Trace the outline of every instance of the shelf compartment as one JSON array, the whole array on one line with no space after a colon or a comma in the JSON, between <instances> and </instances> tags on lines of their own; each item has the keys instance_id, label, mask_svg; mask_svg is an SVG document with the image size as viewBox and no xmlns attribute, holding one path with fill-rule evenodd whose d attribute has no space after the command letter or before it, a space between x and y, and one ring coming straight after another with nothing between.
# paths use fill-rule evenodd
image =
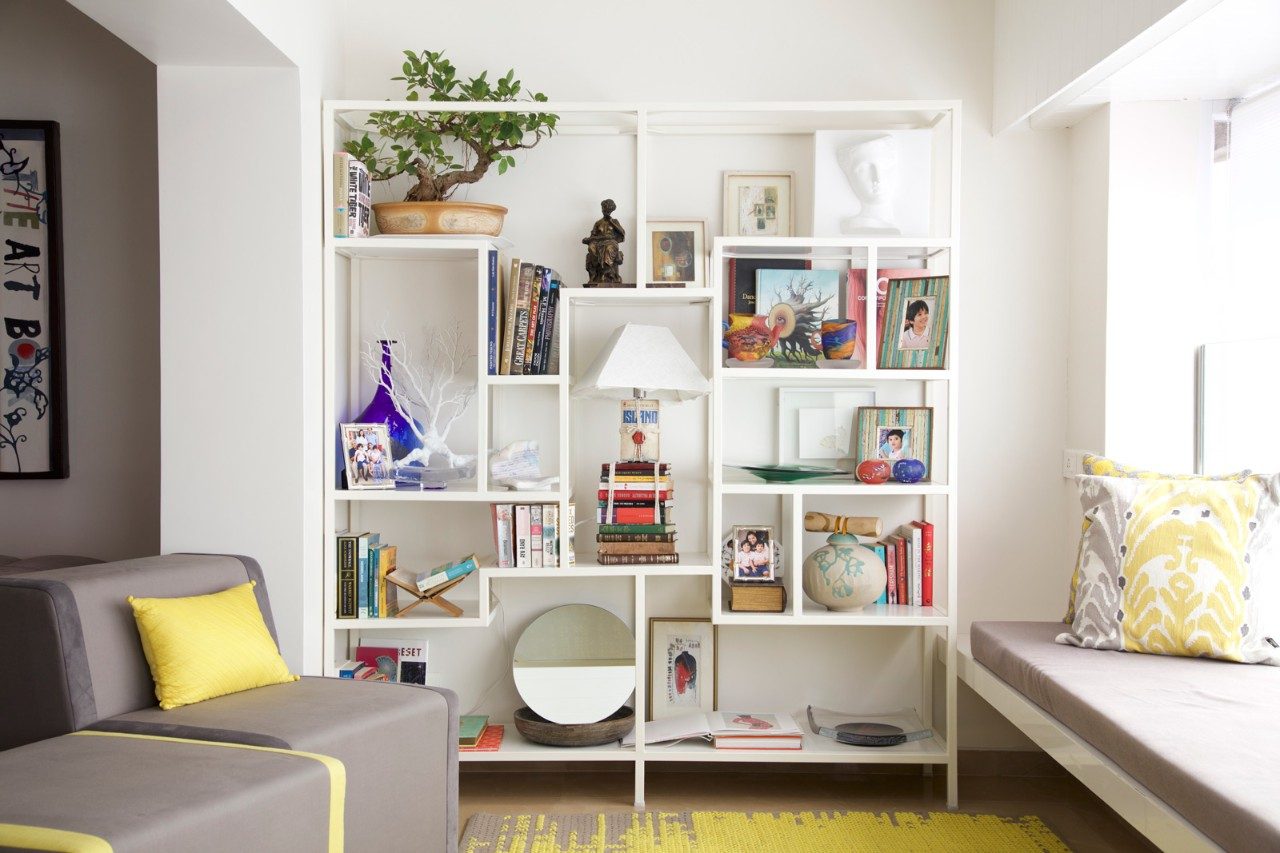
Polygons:
<instances>
[{"instance_id":1,"label":"shelf compartment","mask_svg":"<svg viewBox=\"0 0 1280 853\"><path fill-rule=\"evenodd\" d=\"M645 288L565 288L560 292L576 305L581 306L601 305L616 306L639 305L673 305L707 303L713 300L714 291L709 288L680 288L649 287Z\"/></svg>"},{"instance_id":2,"label":"shelf compartment","mask_svg":"<svg viewBox=\"0 0 1280 853\"><path fill-rule=\"evenodd\" d=\"M513 244L504 238L486 237L440 237L413 235L376 235L367 237L332 238L328 243L338 255L349 258L392 260L404 260L439 261L444 260L475 261L478 252L494 249L509 249Z\"/></svg>"},{"instance_id":3,"label":"shelf compartment","mask_svg":"<svg viewBox=\"0 0 1280 853\"><path fill-rule=\"evenodd\" d=\"M431 628L484 628L491 625L495 611L491 610L481 616L478 598L456 598L446 594L447 599L463 609L463 615L455 618L432 604L425 603L415 608L411 615L400 617L353 619L340 619L331 615L326 621L326 627L331 631L354 630L360 631L375 630L397 630Z\"/></svg>"},{"instance_id":4,"label":"shelf compartment","mask_svg":"<svg viewBox=\"0 0 1280 853\"><path fill-rule=\"evenodd\" d=\"M709 742L698 740L686 740L670 746L647 745L642 752L645 763L661 761L753 763L855 763L878 764L945 764L949 761L946 740L940 736L890 747L862 747L840 744L833 740L805 731L802 750L735 750L717 749Z\"/></svg>"},{"instance_id":5,"label":"shelf compartment","mask_svg":"<svg viewBox=\"0 0 1280 853\"><path fill-rule=\"evenodd\" d=\"M468 762L538 761L574 762L595 761L621 761L631 763L637 758L633 748L622 748L618 742L592 747L558 747L534 743L526 739L516 730L513 719L491 719L489 723L503 725L505 730L502 744L497 752L478 752L458 751L459 761Z\"/></svg>"},{"instance_id":6,"label":"shelf compartment","mask_svg":"<svg viewBox=\"0 0 1280 853\"><path fill-rule=\"evenodd\" d=\"M860 611L844 613L824 610L809 610L819 606L806 602L806 610L801 614L735 612L728 610L727 596L721 611L714 619L716 624L820 627L825 626L912 627L951 627L951 620L942 608L882 604L870 605Z\"/></svg>"}]
</instances>

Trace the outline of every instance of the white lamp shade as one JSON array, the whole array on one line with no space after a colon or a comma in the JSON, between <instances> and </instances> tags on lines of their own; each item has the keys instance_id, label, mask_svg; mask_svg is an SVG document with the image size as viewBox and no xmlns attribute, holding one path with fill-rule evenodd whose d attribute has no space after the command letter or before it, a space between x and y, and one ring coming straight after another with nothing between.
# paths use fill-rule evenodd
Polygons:
<instances>
[{"instance_id":1,"label":"white lamp shade","mask_svg":"<svg viewBox=\"0 0 1280 853\"><path fill-rule=\"evenodd\" d=\"M574 389L574 397L584 398L629 399L635 396L634 389L644 390L649 398L673 401L691 400L709 394L711 384L701 373L669 329L665 327L629 323L616 329Z\"/></svg>"}]
</instances>

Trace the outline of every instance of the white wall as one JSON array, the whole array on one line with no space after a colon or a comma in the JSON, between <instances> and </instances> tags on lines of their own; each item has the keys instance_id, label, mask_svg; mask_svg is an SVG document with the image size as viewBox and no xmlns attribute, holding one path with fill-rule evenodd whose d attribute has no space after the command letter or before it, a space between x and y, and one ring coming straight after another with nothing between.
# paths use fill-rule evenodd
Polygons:
<instances>
[{"instance_id":1,"label":"white wall","mask_svg":"<svg viewBox=\"0 0 1280 853\"><path fill-rule=\"evenodd\" d=\"M1185 4L1184 0L996 0L995 31L995 98L993 128L997 133L1009 128L1173 10Z\"/></svg>"},{"instance_id":2,"label":"white wall","mask_svg":"<svg viewBox=\"0 0 1280 853\"><path fill-rule=\"evenodd\" d=\"M1066 419L1066 324L1069 284L1068 150L1066 132L991 136L993 3L982 0L915 0L887 5L869 0L837 4L806 0L787 5L785 27L770 27L778 7L760 0L727 5L662 2L612 8L603 30L597 5L579 0L508 7L476 28L473 9L391 0L361 6L346 24L346 97L396 97L400 90L386 78L398 73L401 49L444 48L464 73L514 68L525 83L560 100L795 100L889 98L960 98L964 101L962 222L966 328L964 351L961 450L962 629L974 618L1061 618L1070 559L1061 555L1060 492L1056 486ZM1023 744L1007 725L966 701L961 722L964 746ZM536 197L512 209L513 225L539 215ZM483 201L485 187L495 176L474 187L469 198ZM564 240L578 242L576 223L565 228Z\"/></svg>"},{"instance_id":3,"label":"white wall","mask_svg":"<svg viewBox=\"0 0 1280 853\"><path fill-rule=\"evenodd\" d=\"M160 440L155 68L148 60L62 0L8 0L4 5L5 35L0 57L0 114L7 118L50 119L60 123L70 459L70 478L60 481L0 481L0 554L66 553L117 559L154 554L159 544L160 475L157 462Z\"/></svg>"}]
</instances>

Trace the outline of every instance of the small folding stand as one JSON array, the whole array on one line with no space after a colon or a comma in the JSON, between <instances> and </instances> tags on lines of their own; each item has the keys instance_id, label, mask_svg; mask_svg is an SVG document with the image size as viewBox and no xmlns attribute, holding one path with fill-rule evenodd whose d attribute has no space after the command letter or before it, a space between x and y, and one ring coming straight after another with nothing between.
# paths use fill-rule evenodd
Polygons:
<instances>
[{"instance_id":1,"label":"small folding stand","mask_svg":"<svg viewBox=\"0 0 1280 853\"><path fill-rule=\"evenodd\" d=\"M424 593L419 591L415 583L397 578L394 571L386 576L387 582L410 593L416 600L407 606L398 610L397 617L403 617L423 602L430 602L454 617L462 617L463 609L444 598L443 594L464 581L470 575L464 575L433 588Z\"/></svg>"}]
</instances>

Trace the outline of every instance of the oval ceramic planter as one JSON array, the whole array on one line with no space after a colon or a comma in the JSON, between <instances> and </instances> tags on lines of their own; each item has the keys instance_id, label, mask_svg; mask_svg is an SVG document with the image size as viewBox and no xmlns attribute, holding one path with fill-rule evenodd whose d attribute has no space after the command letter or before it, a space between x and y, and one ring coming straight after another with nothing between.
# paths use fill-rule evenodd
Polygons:
<instances>
[{"instance_id":1,"label":"oval ceramic planter","mask_svg":"<svg viewBox=\"0 0 1280 853\"><path fill-rule=\"evenodd\" d=\"M405 202L376 203L372 205L379 231L383 234L396 235L416 234L433 235L478 235L499 236L508 210L504 206L481 203L444 201L434 202Z\"/></svg>"}]
</instances>

